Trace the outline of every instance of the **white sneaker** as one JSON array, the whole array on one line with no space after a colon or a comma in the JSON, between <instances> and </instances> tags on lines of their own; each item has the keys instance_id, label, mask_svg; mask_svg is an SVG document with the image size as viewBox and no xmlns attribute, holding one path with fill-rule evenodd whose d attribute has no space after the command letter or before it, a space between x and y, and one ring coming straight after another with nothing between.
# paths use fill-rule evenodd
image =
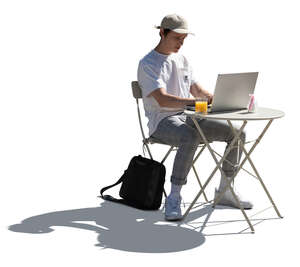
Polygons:
<instances>
[{"instance_id":1,"label":"white sneaker","mask_svg":"<svg viewBox=\"0 0 300 267\"><path fill-rule=\"evenodd\" d=\"M239 206L230 190L231 189L227 189L217 204L218 205L222 205L231 207L235 208L239 208ZM253 208L253 204L249 201L241 199L243 198L235 191L234 191L236 195L238 200L239 200L240 204L243 208L244 209L251 209ZM215 192L215 199L218 197L221 192L216 189Z\"/></svg>"},{"instance_id":2,"label":"white sneaker","mask_svg":"<svg viewBox=\"0 0 300 267\"><path fill-rule=\"evenodd\" d=\"M180 204L181 206L181 196L170 196L172 195L168 196L166 200L165 211L165 220L170 221L174 221L181 220L182 218L181 209Z\"/></svg>"}]
</instances>

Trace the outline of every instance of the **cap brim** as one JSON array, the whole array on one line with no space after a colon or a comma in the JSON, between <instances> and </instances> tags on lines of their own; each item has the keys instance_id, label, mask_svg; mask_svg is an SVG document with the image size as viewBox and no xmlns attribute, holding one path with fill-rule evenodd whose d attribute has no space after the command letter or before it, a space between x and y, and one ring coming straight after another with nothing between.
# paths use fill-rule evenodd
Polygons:
<instances>
[{"instance_id":1,"label":"cap brim","mask_svg":"<svg viewBox=\"0 0 300 267\"><path fill-rule=\"evenodd\" d=\"M170 29L171 30L178 33L185 34L190 34L195 35L195 34L185 29L172 29L174 30ZM160 29L163 27L155 25L154 28L159 29Z\"/></svg>"},{"instance_id":2,"label":"cap brim","mask_svg":"<svg viewBox=\"0 0 300 267\"><path fill-rule=\"evenodd\" d=\"M176 29L172 30L172 31L183 34L190 34L195 35L195 34L185 29Z\"/></svg>"}]
</instances>

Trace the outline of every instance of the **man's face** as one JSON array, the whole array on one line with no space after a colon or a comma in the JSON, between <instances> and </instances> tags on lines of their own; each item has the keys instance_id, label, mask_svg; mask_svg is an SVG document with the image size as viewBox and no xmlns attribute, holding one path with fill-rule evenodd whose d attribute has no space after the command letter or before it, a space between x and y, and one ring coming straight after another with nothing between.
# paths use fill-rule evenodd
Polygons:
<instances>
[{"instance_id":1,"label":"man's face","mask_svg":"<svg viewBox=\"0 0 300 267\"><path fill-rule=\"evenodd\" d=\"M163 38L162 40L165 44L169 51L170 52L174 52L174 53L178 52L182 45L183 45L184 41L184 40L187 36L187 34L183 34L174 32L175 31L171 31L166 35L168 36L163 36Z\"/></svg>"}]
</instances>

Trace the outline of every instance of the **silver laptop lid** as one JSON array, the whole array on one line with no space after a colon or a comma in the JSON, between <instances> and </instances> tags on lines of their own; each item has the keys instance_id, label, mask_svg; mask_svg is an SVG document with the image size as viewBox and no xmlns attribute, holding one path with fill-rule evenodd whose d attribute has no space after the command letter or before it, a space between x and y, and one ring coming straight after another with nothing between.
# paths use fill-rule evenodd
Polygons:
<instances>
[{"instance_id":1,"label":"silver laptop lid","mask_svg":"<svg viewBox=\"0 0 300 267\"><path fill-rule=\"evenodd\" d=\"M247 73L219 74L217 80L213 100L211 107L211 112L224 111L242 109L246 109L250 98L249 95L254 93L254 91L258 75L258 72L249 72Z\"/></svg>"}]
</instances>

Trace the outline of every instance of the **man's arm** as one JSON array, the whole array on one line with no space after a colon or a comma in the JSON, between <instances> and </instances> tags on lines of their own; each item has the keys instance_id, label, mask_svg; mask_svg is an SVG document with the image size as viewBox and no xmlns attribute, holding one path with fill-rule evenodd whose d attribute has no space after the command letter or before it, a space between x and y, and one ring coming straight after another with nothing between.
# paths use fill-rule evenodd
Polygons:
<instances>
[{"instance_id":1,"label":"man's arm","mask_svg":"<svg viewBox=\"0 0 300 267\"><path fill-rule=\"evenodd\" d=\"M183 108L187 105L194 105L195 103L195 99L191 98L184 98L172 95L167 93L165 88L158 88L149 95L149 96L153 96L158 103L161 107L178 108Z\"/></svg>"},{"instance_id":2,"label":"man's arm","mask_svg":"<svg viewBox=\"0 0 300 267\"><path fill-rule=\"evenodd\" d=\"M208 100L209 105L212 102L213 96L212 94L202 88L200 84L196 83L195 83L191 85L190 89L190 93L196 98L207 98Z\"/></svg>"}]
</instances>

